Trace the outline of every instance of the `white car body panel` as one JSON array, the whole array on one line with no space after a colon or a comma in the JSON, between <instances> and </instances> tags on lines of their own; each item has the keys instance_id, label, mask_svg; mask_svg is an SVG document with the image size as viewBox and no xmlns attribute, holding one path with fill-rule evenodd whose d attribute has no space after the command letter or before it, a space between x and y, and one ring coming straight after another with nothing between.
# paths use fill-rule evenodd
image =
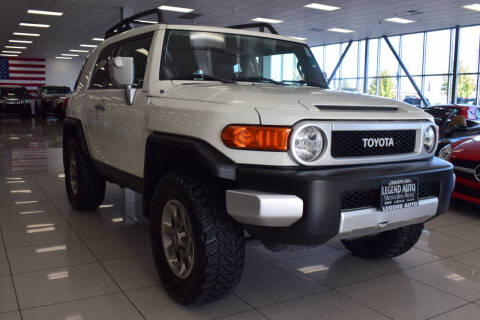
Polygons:
<instances>
[{"instance_id":1,"label":"white car body panel","mask_svg":"<svg viewBox=\"0 0 480 320\"><path fill-rule=\"evenodd\" d=\"M306 42L288 37L260 32L212 27L159 24L130 30L109 38L91 53L80 76L77 88L71 98L67 111L69 117L81 119L86 136L89 150L94 159L136 176L142 177L144 161L146 140L151 133L156 131L192 137L207 142L236 163L278 166L300 166L287 152L273 152L232 149L225 146L221 139L221 134L224 127L231 124L252 124L292 126L301 121L371 121L428 122L433 124L433 118L419 109L393 100L365 95L311 87L293 86L279 86L274 84L241 82L237 84L226 84L216 81L181 81L159 80L165 29L172 29L230 33L278 39L300 43ZM143 89L138 89L133 105L126 105L123 89L87 90L92 70L100 51L107 45L149 32L155 32L150 50ZM398 111L320 111L315 105L342 106L396 107ZM106 110L104 114L93 108L97 99L103 99ZM403 161L406 157L390 158L373 162L384 162ZM426 154L414 154L415 159L425 158ZM101 91L100 97L94 91ZM372 162L366 158L365 162Z\"/></svg>"}]
</instances>

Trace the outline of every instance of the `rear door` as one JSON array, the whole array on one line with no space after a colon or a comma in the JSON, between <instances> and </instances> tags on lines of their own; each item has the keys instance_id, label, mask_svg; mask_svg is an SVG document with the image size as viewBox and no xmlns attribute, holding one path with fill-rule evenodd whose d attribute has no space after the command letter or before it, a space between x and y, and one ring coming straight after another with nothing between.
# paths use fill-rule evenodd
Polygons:
<instances>
[{"instance_id":1,"label":"rear door","mask_svg":"<svg viewBox=\"0 0 480 320\"><path fill-rule=\"evenodd\" d=\"M133 86L136 90L134 101L132 105L128 104L126 98L124 88L117 88L108 80L107 90L104 90L102 95L104 110L98 113L96 128L98 147L107 163L118 169L138 177L143 177L143 163L142 163L144 148L145 116L147 105L147 98L143 90L144 78L152 40L153 33L149 33L119 42L118 46L114 52L113 57L133 57L134 63L134 82Z\"/></svg>"}]
</instances>

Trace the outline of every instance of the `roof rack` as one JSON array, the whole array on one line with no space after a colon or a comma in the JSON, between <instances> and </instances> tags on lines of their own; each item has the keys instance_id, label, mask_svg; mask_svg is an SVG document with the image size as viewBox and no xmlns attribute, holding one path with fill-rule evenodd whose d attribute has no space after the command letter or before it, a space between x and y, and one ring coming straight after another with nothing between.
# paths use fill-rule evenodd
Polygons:
<instances>
[{"instance_id":1,"label":"roof rack","mask_svg":"<svg viewBox=\"0 0 480 320\"><path fill-rule=\"evenodd\" d=\"M157 23L163 23L165 22L163 14L161 10L157 8L152 9L138 13L130 17L124 19L119 22L105 32L105 39L106 39L114 35L119 34L128 30L132 29L131 23L142 24L149 24L141 21L136 21L136 19L154 14L157 14Z\"/></svg>"},{"instance_id":2,"label":"roof rack","mask_svg":"<svg viewBox=\"0 0 480 320\"><path fill-rule=\"evenodd\" d=\"M267 23L260 22L258 23L254 23L244 24L229 26L226 28L241 29L245 29L258 28L260 32L264 32L266 27L272 34L279 34L277 31L271 24Z\"/></svg>"}]
</instances>

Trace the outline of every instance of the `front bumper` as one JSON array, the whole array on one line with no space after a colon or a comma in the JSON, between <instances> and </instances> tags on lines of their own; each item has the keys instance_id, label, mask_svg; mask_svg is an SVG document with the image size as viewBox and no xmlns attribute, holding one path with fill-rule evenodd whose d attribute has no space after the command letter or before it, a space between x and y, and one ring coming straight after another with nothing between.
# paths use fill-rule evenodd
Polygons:
<instances>
[{"instance_id":1,"label":"front bumper","mask_svg":"<svg viewBox=\"0 0 480 320\"><path fill-rule=\"evenodd\" d=\"M457 182L454 190L452 194L452 198L460 200L469 202L475 204L480 205L480 182L473 181L465 178L461 176L457 176Z\"/></svg>"},{"instance_id":2,"label":"front bumper","mask_svg":"<svg viewBox=\"0 0 480 320\"><path fill-rule=\"evenodd\" d=\"M3 114L23 114L31 108L30 104L29 103L27 104L0 104L0 113Z\"/></svg>"},{"instance_id":3,"label":"front bumper","mask_svg":"<svg viewBox=\"0 0 480 320\"><path fill-rule=\"evenodd\" d=\"M290 244L319 244L339 235L344 238L353 237L392 229L405 225L423 222L447 210L453 186L453 169L452 164L434 157L427 160L359 166L328 168L312 170L299 169L239 166L237 170L237 186L227 192L227 211L235 219L244 224L246 229L255 237L266 241ZM429 192L420 192L418 207L385 212L379 211L380 196L374 193L380 190L381 181L398 178L418 178L420 187L429 188ZM297 200L287 201L281 195ZM239 193L248 195L239 199Z\"/></svg>"}]
</instances>

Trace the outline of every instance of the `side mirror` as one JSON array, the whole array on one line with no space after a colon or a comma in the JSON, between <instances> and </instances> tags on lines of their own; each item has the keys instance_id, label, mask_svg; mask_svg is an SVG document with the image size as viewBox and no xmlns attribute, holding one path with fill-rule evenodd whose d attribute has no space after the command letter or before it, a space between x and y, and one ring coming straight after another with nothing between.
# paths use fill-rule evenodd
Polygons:
<instances>
[{"instance_id":1,"label":"side mirror","mask_svg":"<svg viewBox=\"0 0 480 320\"><path fill-rule=\"evenodd\" d=\"M134 76L134 66L133 57L115 57L111 62L110 69L109 67L110 78L116 87L125 87L126 100L128 104L133 104L134 99L136 90L133 86Z\"/></svg>"}]
</instances>

